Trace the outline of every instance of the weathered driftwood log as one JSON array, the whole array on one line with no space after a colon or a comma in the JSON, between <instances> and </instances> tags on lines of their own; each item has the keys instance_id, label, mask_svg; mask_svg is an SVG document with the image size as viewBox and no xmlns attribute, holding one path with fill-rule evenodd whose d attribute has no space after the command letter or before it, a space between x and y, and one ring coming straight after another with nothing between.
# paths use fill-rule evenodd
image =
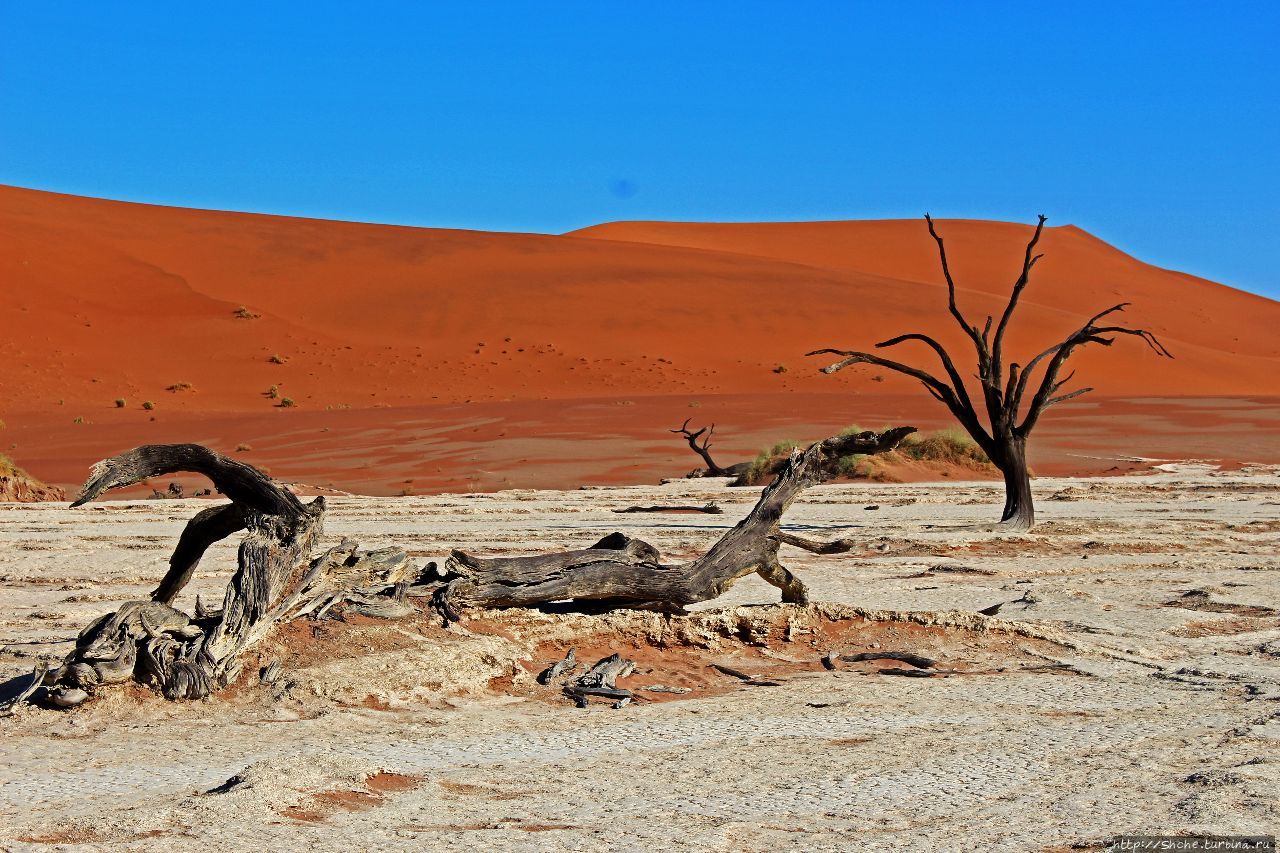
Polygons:
<instances>
[{"instance_id":1,"label":"weathered driftwood log","mask_svg":"<svg viewBox=\"0 0 1280 853\"><path fill-rule=\"evenodd\" d=\"M180 537L168 571L149 601L133 601L95 621L79 634L75 647L62 666L44 677L49 701L64 708L82 703L101 686L133 679L155 688L168 698L202 698L232 682L239 673L243 653L267 636L277 622L330 607L341 599L371 610L370 615L395 615L413 611L405 601L405 590L414 573L404 552L398 549L359 553L354 542L345 541L312 560L311 552L321 532L326 503L322 496L305 505L257 469L195 444L143 446L96 464L74 508L110 490L181 470L205 474L233 503L203 510L190 521ZM239 548L238 567L227 588L221 609L209 611L198 598L194 617L171 606L210 545L242 529L247 532Z\"/></svg>"},{"instance_id":2,"label":"weathered driftwood log","mask_svg":"<svg viewBox=\"0 0 1280 853\"><path fill-rule=\"evenodd\" d=\"M585 550L525 557L483 559L455 550L444 567L452 579L436 593L436 604L447 617L456 619L460 610L469 607L528 607L563 601L590 602L600 607L627 607L679 612L689 604L717 598L739 579L754 572L781 590L783 602L808 603L806 586L782 565L778 557L779 546L787 537L779 537L778 525L787 508L805 488L818 483L834 458L854 453L875 454L894 448L914 427L899 427L879 433L868 432L830 438L794 452L750 513L701 557L685 564L663 565L653 545L616 533Z\"/></svg>"},{"instance_id":3,"label":"weathered driftwood log","mask_svg":"<svg viewBox=\"0 0 1280 853\"><path fill-rule=\"evenodd\" d=\"M713 502L701 506L689 505L658 505L644 506L636 505L611 511L622 514L633 513L661 513L665 512L688 513L723 514L723 509Z\"/></svg>"},{"instance_id":4,"label":"weathered driftwood log","mask_svg":"<svg viewBox=\"0 0 1280 853\"><path fill-rule=\"evenodd\" d=\"M632 691L615 686L616 679L626 677L635 669L635 662L615 653L596 663L590 670L564 686L563 693L573 699L579 708L586 708L591 697L603 698L612 702L615 709L620 709L631 702L633 696Z\"/></svg>"}]
</instances>

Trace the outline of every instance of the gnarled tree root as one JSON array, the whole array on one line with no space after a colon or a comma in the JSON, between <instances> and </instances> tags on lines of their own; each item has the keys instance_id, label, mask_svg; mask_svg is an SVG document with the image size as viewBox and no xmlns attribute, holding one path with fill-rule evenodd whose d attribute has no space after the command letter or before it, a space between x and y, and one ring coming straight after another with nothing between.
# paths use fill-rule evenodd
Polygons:
<instances>
[{"instance_id":1,"label":"gnarled tree root","mask_svg":"<svg viewBox=\"0 0 1280 853\"><path fill-rule=\"evenodd\" d=\"M400 548L361 553L349 539L312 560L312 551L322 531L325 503L322 496L305 505L256 469L197 445L147 445L97 464L75 505L79 506L112 489L176 471L192 471L206 475L233 503L209 508L195 515L181 535L166 575L150 600L129 602L85 627L63 665L43 677L48 702L68 708L82 703L104 686L132 680L152 687L170 699L200 699L226 686L239 675L243 654L269 634L274 625L346 600L374 615L393 616L414 612L404 593L417 574ZM238 568L228 586L220 609L210 610L197 598L195 616L170 606L190 578L208 546L240 530L247 531L239 549Z\"/></svg>"}]
</instances>

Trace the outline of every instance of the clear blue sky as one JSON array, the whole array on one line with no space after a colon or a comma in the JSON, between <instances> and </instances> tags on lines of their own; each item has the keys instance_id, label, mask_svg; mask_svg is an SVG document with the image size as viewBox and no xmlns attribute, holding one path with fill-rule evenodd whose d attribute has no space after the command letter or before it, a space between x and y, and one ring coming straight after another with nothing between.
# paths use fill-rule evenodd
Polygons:
<instances>
[{"instance_id":1,"label":"clear blue sky","mask_svg":"<svg viewBox=\"0 0 1280 853\"><path fill-rule=\"evenodd\" d=\"M1029 220L1043 210L1055 224L1074 223L1151 262L1280 297L1280 13L1277 2L864 3L568 2L488 3L83 3L0 0L0 183L155 203L421 225L554 232L613 219L768 220L937 216Z\"/></svg>"}]
</instances>

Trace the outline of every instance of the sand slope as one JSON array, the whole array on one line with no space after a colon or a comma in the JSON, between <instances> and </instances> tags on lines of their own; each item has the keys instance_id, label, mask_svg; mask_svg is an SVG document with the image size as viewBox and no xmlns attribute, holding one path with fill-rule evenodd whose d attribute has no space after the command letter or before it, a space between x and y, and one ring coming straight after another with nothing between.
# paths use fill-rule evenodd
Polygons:
<instances>
[{"instance_id":1,"label":"sand slope","mask_svg":"<svg viewBox=\"0 0 1280 853\"><path fill-rule=\"evenodd\" d=\"M787 395L858 392L865 399L919 391L910 381L869 368L825 377L802 354L818 346L866 346L893 333L923 329L955 344L931 243L920 221L696 225L677 223L614 223L563 236L411 228L169 208L0 187L0 325L0 411L21 443L14 456L29 467L50 450L44 435L78 425L89 438L76 470L116 446L90 438L109 425L145 439L151 421L213 414L267 416L287 396L299 411L352 410L490 401L628 399L660 395L759 395L761 408L788 409ZM1159 333L1178 360L1162 362L1136 340L1078 357L1081 380L1110 395L1280 395L1280 303L1141 263L1075 228L1053 228L1011 342L1025 352L1061 337L1088 312L1127 298L1135 303L1128 318ZM954 252L964 305L976 318L999 308L998 295L1015 275L1027 226L987 222L941 221ZM573 426L583 436L629 431L628 412L606 407L597 420Z\"/></svg>"}]
</instances>

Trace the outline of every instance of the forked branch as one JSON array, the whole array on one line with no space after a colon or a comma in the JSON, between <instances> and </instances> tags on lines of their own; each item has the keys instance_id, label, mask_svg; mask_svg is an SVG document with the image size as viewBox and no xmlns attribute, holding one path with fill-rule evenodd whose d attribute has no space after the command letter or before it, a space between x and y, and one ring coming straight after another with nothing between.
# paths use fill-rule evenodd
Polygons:
<instances>
[{"instance_id":1,"label":"forked branch","mask_svg":"<svg viewBox=\"0 0 1280 853\"><path fill-rule=\"evenodd\" d=\"M1014 434L1025 437L1033 429L1043 411L1050 406L1082 395L1093 388L1085 388L1060 395L1056 394L1075 373L1062 380L1058 380L1059 371L1077 348L1090 344L1113 345L1116 335L1126 335L1141 338L1158 357L1174 358L1154 334L1147 330L1116 325L1098 326L1096 321L1115 313L1123 312L1128 303L1122 303L1098 313L1063 341L1039 353L1022 372L1018 380L1013 397L1008 402L1011 423L1017 419L1023 397L1034 369L1044 358L1049 358L1038 388L1027 408L1021 423L1014 428Z\"/></svg>"},{"instance_id":2,"label":"forked branch","mask_svg":"<svg viewBox=\"0 0 1280 853\"><path fill-rule=\"evenodd\" d=\"M682 435L686 440L691 450L701 457L707 466L707 475L712 476L728 476L732 473L718 465L709 453L710 442L715 430L715 424L691 432L688 427L692 418L688 418L679 429L670 430L671 433ZM700 444L698 441L705 433L705 437Z\"/></svg>"}]
</instances>

